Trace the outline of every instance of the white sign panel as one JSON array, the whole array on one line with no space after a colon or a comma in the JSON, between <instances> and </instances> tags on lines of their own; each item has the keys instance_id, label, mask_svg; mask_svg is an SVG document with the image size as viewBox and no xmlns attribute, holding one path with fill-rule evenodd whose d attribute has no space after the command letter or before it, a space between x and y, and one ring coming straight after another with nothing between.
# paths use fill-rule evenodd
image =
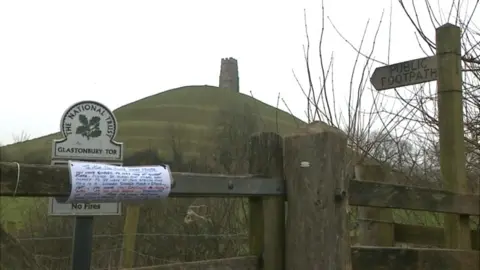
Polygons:
<instances>
[{"instance_id":1,"label":"white sign panel","mask_svg":"<svg viewBox=\"0 0 480 270\"><path fill-rule=\"evenodd\" d=\"M168 165L128 167L124 167L98 163L70 161L68 165L70 174L71 184L71 193L67 201L72 203L85 202L138 201L153 199L167 198L170 192L172 179Z\"/></svg>"},{"instance_id":2,"label":"white sign panel","mask_svg":"<svg viewBox=\"0 0 480 270\"><path fill-rule=\"evenodd\" d=\"M54 141L52 152L52 159L68 159L97 160L106 161L110 160L119 161L123 161L123 145L114 140L117 132L117 122L115 116L107 107L100 103L93 101L82 101L73 105L66 110L61 120L61 131L64 137L63 139Z\"/></svg>"},{"instance_id":3,"label":"white sign panel","mask_svg":"<svg viewBox=\"0 0 480 270\"><path fill-rule=\"evenodd\" d=\"M49 209L49 215L56 216L61 216L65 215L72 216L80 216L117 215L121 215L121 203L62 203L58 202L55 198L50 198Z\"/></svg>"},{"instance_id":4,"label":"white sign panel","mask_svg":"<svg viewBox=\"0 0 480 270\"><path fill-rule=\"evenodd\" d=\"M388 89L433 81L437 79L437 65L436 56L430 56L432 57L421 58L386 66L376 68L371 77L370 80L376 90L384 90Z\"/></svg>"},{"instance_id":5,"label":"white sign panel","mask_svg":"<svg viewBox=\"0 0 480 270\"><path fill-rule=\"evenodd\" d=\"M55 198L49 198L49 209L48 213L52 216L89 216L112 215L121 215L121 202L91 203L70 203L60 202ZM52 165L63 165L68 166L68 160L55 160L57 161L52 161ZM121 163L117 163L113 165L121 165Z\"/></svg>"}]
</instances>

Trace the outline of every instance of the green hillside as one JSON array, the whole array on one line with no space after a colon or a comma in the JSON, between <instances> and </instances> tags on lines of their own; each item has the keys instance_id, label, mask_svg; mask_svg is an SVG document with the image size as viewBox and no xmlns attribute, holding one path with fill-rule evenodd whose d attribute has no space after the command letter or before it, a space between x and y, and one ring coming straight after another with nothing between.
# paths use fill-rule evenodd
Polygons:
<instances>
[{"instance_id":1,"label":"green hillside","mask_svg":"<svg viewBox=\"0 0 480 270\"><path fill-rule=\"evenodd\" d=\"M203 86L188 86L170 90L131 103L114 110L119 124L116 140L124 143L127 156L144 149L155 149L162 155L168 155L171 148L172 136L182 141L185 156L194 155L203 149L207 149L215 143L211 136L220 121L227 122L232 121L247 114L258 119L257 131L278 131L281 135L290 132L303 122L285 112L268 105L249 96L225 89L205 85ZM0 150L3 156L20 160L27 156L37 156L42 159L50 158L52 140L61 137L60 132L52 134L20 143L4 146Z\"/></svg>"}]
</instances>

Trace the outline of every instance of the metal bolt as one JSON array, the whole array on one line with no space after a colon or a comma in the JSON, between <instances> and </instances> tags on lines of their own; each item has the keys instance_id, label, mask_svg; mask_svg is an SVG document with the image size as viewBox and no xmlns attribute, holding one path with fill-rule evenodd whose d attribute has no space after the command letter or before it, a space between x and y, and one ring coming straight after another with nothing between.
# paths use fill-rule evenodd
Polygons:
<instances>
[{"instance_id":1,"label":"metal bolt","mask_svg":"<svg viewBox=\"0 0 480 270\"><path fill-rule=\"evenodd\" d=\"M234 188L234 185L232 181L230 180L229 179L228 185L228 189L230 189L230 190Z\"/></svg>"},{"instance_id":2,"label":"metal bolt","mask_svg":"<svg viewBox=\"0 0 480 270\"><path fill-rule=\"evenodd\" d=\"M338 201L342 201L346 196L347 195L345 190L337 189L335 191L335 200Z\"/></svg>"}]
</instances>

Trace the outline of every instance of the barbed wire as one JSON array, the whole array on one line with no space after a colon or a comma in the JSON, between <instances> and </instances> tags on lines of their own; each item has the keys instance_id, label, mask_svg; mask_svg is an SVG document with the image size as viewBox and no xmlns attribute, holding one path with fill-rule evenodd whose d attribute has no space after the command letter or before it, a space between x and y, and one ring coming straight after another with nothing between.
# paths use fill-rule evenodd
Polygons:
<instances>
[{"instance_id":1,"label":"barbed wire","mask_svg":"<svg viewBox=\"0 0 480 270\"><path fill-rule=\"evenodd\" d=\"M189 234L167 233L137 233L133 234L97 234L92 236L95 238L114 238L121 237L129 235L132 235L144 237L183 237L214 238L234 238L247 239L248 235L247 233L229 234ZM53 236L51 237L27 237L17 238L18 241L35 241L54 240L69 239L73 239L73 236Z\"/></svg>"},{"instance_id":2,"label":"barbed wire","mask_svg":"<svg viewBox=\"0 0 480 270\"><path fill-rule=\"evenodd\" d=\"M177 260L170 260L143 253L133 249L129 249L124 247L114 247L116 248L111 248L99 250L91 250L92 256L99 255L107 253L116 252L131 252L137 255L137 256L146 258L153 265L147 266L142 266L131 268L119 268L116 264L119 262L114 262L113 265L108 265L110 266L104 268L100 267L92 267L93 270L112 270L116 269L127 270L142 270L155 269L163 265L170 264L185 263ZM154 233L150 233L144 234L141 233L133 235L156 236L161 236L165 235L170 236L185 236L192 237L190 236L211 237L222 237L226 238L231 237L240 237L246 239L247 234L202 234L198 235L186 234L176 234ZM61 261L71 260L73 255L65 256L60 256L60 257L36 253L31 254L36 258L42 260L46 260L45 263L49 261L53 263ZM48 237L49 239L38 237L28 238L24 238L21 240L52 240L60 238L73 238L70 236L64 236L62 237ZM110 235L106 234L102 235L93 235L99 237L113 237L122 236L128 234L124 234Z\"/></svg>"},{"instance_id":3,"label":"barbed wire","mask_svg":"<svg viewBox=\"0 0 480 270\"><path fill-rule=\"evenodd\" d=\"M52 260L62 260L71 259L72 256L71 255L67 256L63 256L59 257L48 255L40 254L36 254L36 253L32 255L36 257L44 258ZM97 254L99 254L109 252L119 251L124 250L124 249L120 247L116 247L118 248L115 248L99 250L91 251L92 255ZM130 251L135 253L137 252L135 251Z\"/></svg>"},{"instance_id":4,"label":"barbed wire","mask_svg":"<svg viewBox=\"0 0 480 270\"><path fill-rule=\"evenodd\" d=\"M145 254L135 250L122 248L121 246L116 248L107 249L92 251L92 255L105 253L110 252L121 252L126 251L131 252L137 255L151 259L152 263L156 261L156 262L161 264L157 264L146 266L141 266L130 268L125 268L111 265L107 267L93 267L92 265L92 270L116 270L114 269L121 270L144 270L155 269L163 266L172 264L191 263L196 263L194 262L186 262L174 260L170 260L156 257L156 256ZM35 258L39 258L46 259L52 261L66 260L70 260L73 256L66 256L58 257L41 254L36 254L32 254Z\"/></svg>"},{"instance_id":5,"label":"barbed wire","mask_svg":"<svg viewBox=\"0 0 480 270\"><path fill-rule=\"evenodd\" d=\"M166 261L166 263L154 265L144 266L140 266L129 268L97 268L93 268L93 270L152 270L160 268L163 269L167 269L164 267L173 267L170 269L180 269L179 266L187 267L186 266L186 265L190 266L205 262L207 260L200 260L196 261L187 261L189 262L181 261ZM243 258L250 257L252 256L245 255L241 256L225 258L218 259L216 260ZM185 268L180 268L183 269Z\"/></svg>"},{"instance_id":6,"label":"barbed wire","mask_svg":"<svg viewBox=\"0 0 480 270\"><path fill-rule=\"evenodd\" d=\"M164 261L169 263L173 263L177 261L172 261L156 257L152 255L145 254L135 250L118 247L118 248L107 249L95 251L92 251L92 255L99 254L101 254L109 252L121 252L126 251L134 253L141 256L152 258L156 260ZM59 257L41 254L33 254L33 256L38 257L44 258L52 260L60 260L71 259L72 257L71 255L67 256L63 256Z\"/></svg>"}]
</instances>

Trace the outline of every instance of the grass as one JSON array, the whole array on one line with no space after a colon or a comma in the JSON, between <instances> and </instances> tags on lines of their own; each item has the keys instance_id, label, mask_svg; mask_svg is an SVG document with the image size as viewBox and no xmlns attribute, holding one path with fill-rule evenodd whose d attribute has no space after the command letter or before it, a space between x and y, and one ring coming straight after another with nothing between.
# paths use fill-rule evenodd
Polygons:
<instances>
[{"instance_id":1,"label":"grass","mask_svg":"<svg viewBox=\"0 0 480 270\"><path fill-rule=\"evenodd\" d=\"M16 224L21 224L24 217L23 213L26 207L30 207L33 199L27 198L2 198L0 201L0 219L3 224L8 221L18 223Z\"/></svg>"}]
</instances>

